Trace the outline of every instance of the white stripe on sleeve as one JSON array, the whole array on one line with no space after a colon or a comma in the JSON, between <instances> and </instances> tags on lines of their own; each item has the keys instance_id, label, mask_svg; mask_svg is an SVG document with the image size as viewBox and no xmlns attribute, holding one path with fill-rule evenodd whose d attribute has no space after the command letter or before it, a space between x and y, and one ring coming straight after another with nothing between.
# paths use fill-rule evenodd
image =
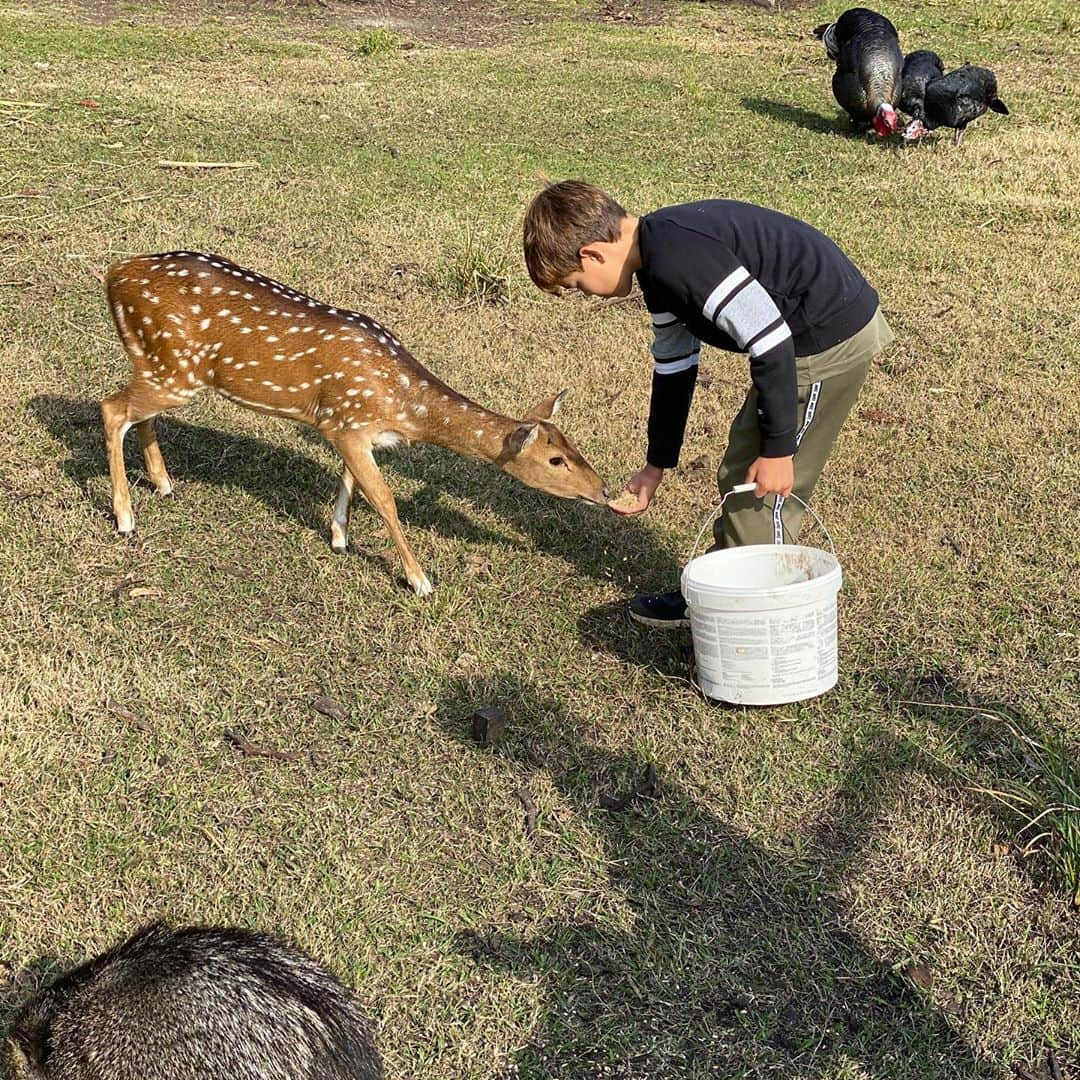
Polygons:
<instances>
[{"instance_id":1,"label":"white stripe on sleeve","mask_svg":"<svg viewBox=\"0 0 1080 1080\"><path fill-rule=\"evenodd\" d=\"M782 316L769 294L758 281L753 280L720 310L715 320L718 326L729 334L741 347Z\"/></svg>"},{"instance_id":2,"label":"white stripe on sleeve","mask_svg":"<svg viewBox=\"0 0 1080 1080\"><path fill-rule=\"evenodd\" d=\"M699 364L699 353L694 353L689 356L669 362L654 361L654 368L655 373L663 375L668 375L684 371Z\"/></svg>"},{"instance_id":3,"label":"white stripe on sleeve","mask_svg":"<svg viewBox=\"0 0 1080 1080\"><path fill-rule=\"evenodd\" d=\"M750 278L749 271L744 267L740 266L717 285L709 295L703 306L703 313L706 319L712 321L716 312L730 296L732 292Z\"/></svg>"},{"instance_id":4,"label":"white stripe on sleeve","mask_svg":"<svg viewBox=\"0 0 1080 1080\"><path fill-rule=\"evenodd\" d=\"M757 357L763 355L782 342L792 336L789 326L785 322L753 344L749 351L751 357Z\"/></svg>"}]
</instances>

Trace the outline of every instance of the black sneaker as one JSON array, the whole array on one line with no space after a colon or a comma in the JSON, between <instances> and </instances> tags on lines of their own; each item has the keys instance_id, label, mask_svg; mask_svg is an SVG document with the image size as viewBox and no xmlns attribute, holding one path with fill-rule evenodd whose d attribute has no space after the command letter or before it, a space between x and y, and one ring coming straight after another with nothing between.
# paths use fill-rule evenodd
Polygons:
<instances>
[{"instance_id":1,"label":"black sneaker","mask_svg":"<svg viewBox=\"0 0 1080 1080\"><path fill-rule=\"evenodd\" d=\"M675 591L664 594L651 596L636 596L628 603L628 611L630 618L639 623L660 628L676 628L689 626L690 622L687 613L687 606L684 598L680 591Z\"/></svg>"}]
</instances>

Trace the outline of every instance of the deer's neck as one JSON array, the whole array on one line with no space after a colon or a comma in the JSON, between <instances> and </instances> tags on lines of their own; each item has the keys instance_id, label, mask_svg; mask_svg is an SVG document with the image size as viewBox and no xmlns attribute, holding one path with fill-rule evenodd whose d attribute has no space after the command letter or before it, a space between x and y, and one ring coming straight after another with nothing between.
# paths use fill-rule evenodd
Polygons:
<instances>
[{"instance_id":1,"label":"deer's neck","mask_svg":"<svg viewBox=\"0 0 1080 1080\"><path fill-rule=\"evenodd\" d=\"M423 416L415 416L415 409L409 411L414 420L415 433L403 432L411 437L442 447L463 455L477 457L494 464L502 454L507 436L520 422L482 406L436 380L430 379L430 386L419 403Z\"/></svg>"}]
</instances>

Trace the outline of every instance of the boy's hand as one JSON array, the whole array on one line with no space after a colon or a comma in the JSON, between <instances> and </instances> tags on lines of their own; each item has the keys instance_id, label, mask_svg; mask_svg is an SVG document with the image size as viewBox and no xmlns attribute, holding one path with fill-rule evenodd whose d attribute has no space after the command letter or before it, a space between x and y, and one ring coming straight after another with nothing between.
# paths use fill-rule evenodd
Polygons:
<instances>
[{"instance_id":1,"label":"boy's hand","mask_svg":"<svg viewBox=\"0 0 1080 1080\"><path fill-rule=\"evenodd\" d=\"M755 495L759 498L769 494L776 494L786 497L791 494L794 482L793 456L771 458L759 457L751 466L747 473L745 482L757 484Z\"/></svg>"},{"instance_id":2,"label":"boy's hand","mask_svg":"<svg viewBox=\"0 0 1080 1080\"><path fill-rule=\"evenodd\" d=\"M627 483L624 491L617 499L609 501L608 506L617 513L628 516L642 513L647 509L656 490L663 478L664 470L651 465L647 465L633 475Z\"/></svg>"}]
</instances>

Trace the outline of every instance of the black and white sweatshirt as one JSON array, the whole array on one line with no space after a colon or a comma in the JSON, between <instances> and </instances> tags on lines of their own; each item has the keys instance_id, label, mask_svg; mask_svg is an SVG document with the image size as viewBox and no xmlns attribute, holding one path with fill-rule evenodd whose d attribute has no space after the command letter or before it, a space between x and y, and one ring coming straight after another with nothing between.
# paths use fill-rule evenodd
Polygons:
<instances>
[{"instance_id":1,"label":"black and white sweatshirt","mask_svg":"<svg viewBox=\"0 0 1080 1080\"><path fill-rule=\"evenodd\" d=\"M731 200L709 200L661 209L639 218L638 243L643 264L636 275L654 326L654 370L648 429L648 463L666 469L677 465L697 374L701 341L725 350L749 352L751 380L757 391L762 457L779 457L794 454L797 416L797 383L795 357L821 353L855 334L869 322L880 303L876 292L836 244L808 224L775 211Z\"/></svg>"}]
</instances>

